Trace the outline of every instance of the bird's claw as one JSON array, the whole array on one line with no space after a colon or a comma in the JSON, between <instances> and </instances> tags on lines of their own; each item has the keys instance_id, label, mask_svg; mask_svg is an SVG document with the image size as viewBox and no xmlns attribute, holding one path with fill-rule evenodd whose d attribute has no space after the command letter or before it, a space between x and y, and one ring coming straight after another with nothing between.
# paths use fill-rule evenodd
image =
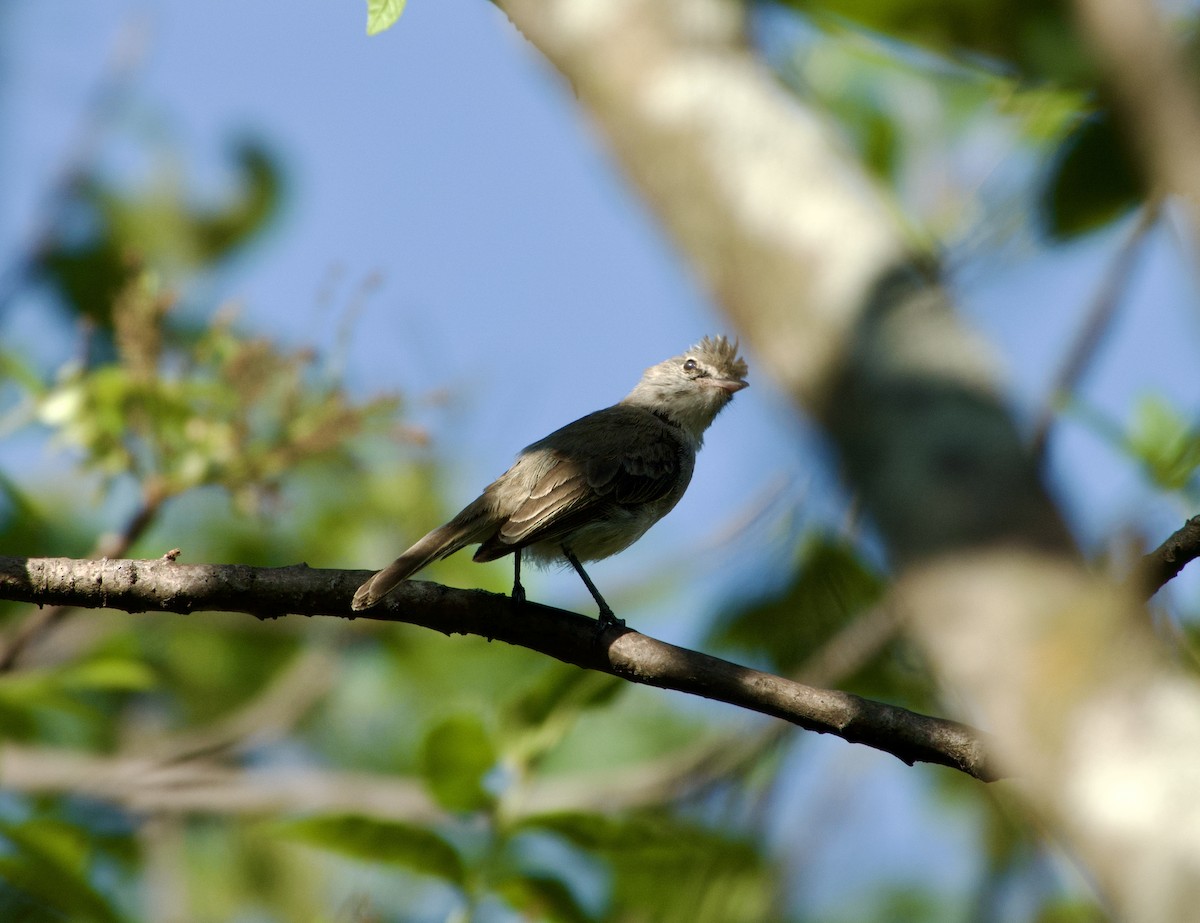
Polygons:
<instances>
[{"instance_id":1,"label":"bird's claw","mask_svg":"<svg viewBox=\"0 0 1200 923\"><path fill-rule=\"evenodd\" d=\"M605 607L600 610L599 617L596 628L596 637L599 638L609 629L618 629L626 627L625 620L617 617L610 608Z\"/></svg>"}]
</instances>

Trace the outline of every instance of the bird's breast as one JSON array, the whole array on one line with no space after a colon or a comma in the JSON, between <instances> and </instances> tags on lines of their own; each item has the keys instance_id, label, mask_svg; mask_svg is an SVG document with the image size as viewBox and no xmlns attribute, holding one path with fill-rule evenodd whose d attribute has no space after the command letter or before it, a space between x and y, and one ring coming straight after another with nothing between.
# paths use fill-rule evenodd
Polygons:
<instances>
[{"instance_id":1,"label":"bird's breast","mask_svg":"<svg viewBox=\"0 0 1200 923\"><path fill-rule=\"evenodd\" d=\"M525 551L536 564L556 564L565 561L561 550L564 543L582 561L594 561L603 559L623 551L636 541L674 506L679 497L671 497L657 503L647 503L632 507L612 506L600 516L576 528L562 538L530 545Z\"/></svg>"}]
</instances>

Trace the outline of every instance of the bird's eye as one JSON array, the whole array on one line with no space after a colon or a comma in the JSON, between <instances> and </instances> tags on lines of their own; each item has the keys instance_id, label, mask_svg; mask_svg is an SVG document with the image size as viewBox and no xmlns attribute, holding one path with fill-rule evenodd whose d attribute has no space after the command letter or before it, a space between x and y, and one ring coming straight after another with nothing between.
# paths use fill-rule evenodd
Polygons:
<instances>
[{"instance_id":1,"label":"bird's eye","mask_svg":"<svg viewBox=\"0 0 1200 923\"><path fill-rule=\"evenodd\" d=\"M698 368L698 364L694 358L688 358L683 365L683 369L686 371L693 371Z\"/></svg>"}]
</instances>

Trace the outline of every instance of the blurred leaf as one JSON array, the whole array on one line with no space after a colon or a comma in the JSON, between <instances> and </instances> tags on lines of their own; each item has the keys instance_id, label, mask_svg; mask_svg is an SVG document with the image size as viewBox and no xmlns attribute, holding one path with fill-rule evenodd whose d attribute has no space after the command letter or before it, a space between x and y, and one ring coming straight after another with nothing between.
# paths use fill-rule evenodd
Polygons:
<instances>
[{"instance_id":1,"label":"blurred leaf","mask_svg":"<svg viewBox=\"0 0 1200 923\"><path fill-rule=\"evenodd\" d=\"M367 35L375 35L391 27L401 16L405 8L407 0L367 0L368 11L367 24Z\"/></svg>"},{"instance_id":2,"label":"blurred leaf","mask_svg":"<svg viewBox=\"0 0 1200 923\"><path fill-rule=\"evenodd\" d=\"M632 849L663 839L671 831L671 826L661 818L653 815L635 815L625 818L618 818L599 814L579 812L563 812L534 816L524 819L519 826L552 832L584 850L598 852L611 852Z\"/></svg>"},{"instance_id":3,"label":"blurred leaf","mask_svg":"<svg viewBox=\"0 0 1200 923\"><path fill-rule=\"evenodd\" d=\"M627 688L628 684L612 676L552 661L544 667L533 683L523 689L516 698L506 704L502 717L505 759L528 769L542 764L551 751L559 746L586 712L609 704Z\"/></svg>"},{"instance_id":4,"label":"blurred leaf","mask_svg":"<svg viewBox=\"0 0 1200 923\"><path fill-rule=\"evenodd\" d=\"M197 206L189 192L178 183L174 169L160 168L158 176L147 188L132 194L88 175L76 181L60 234L38 255L34 272L56 292L65 307L92 319L103 332L110 328L117 296L138 273L148 271L161 275L165 285L175 285L183 275L210 269L260 232L278 211L282 185L278 164L261 143L243 139L229 153L238 189L230 200L215 207Z\"/></svg>"},{"instance_id":5,"label":"blurred leaf","mask_svg":"<svg viewBox=\"0 0 1200 923\"><path fill-rule=\"evenodd\" d=\"M147 490L162 500L207 484L224 487L239 506L255 510L297 466L323 458L345 458L347 439L393 416L397 402L384 398L355 405L339 386L325 379L311 351L280 352L266 340L239 335L229 315L217 319L194 342L174 343L164 325L170 308L153 274L141 273L131 278L118 297L113 320L118 361L87 368L70 367L39 402L39 419L55 431L57 440L82 452L84 465L111 479L132 472Z\"/></svg>"},{"instance_id":6,"label":"blurred leaf","mask_svg":"<svg viewBox=\"0 0 1200 923\"><path fill-rule=\"evenodd\" d=\"M36 737L38 727L35 712L30 701L19 698L15 700L6 695L3 686L0 686L0 741L25 741Z\"/></svg>"},{"instance_id":7,"label":"blurred leaf","mask_svg":"<svg viewBox=\"0 0 1200 923\"><path fill-rule=\"evenodd\" d=\"M21 556L31 556L43 553L68 553L72 546L63 533L61 520L47 514L31 494L0 470L0 553ZM80 516L70 524L86 524ZM19 604L10 603L14 608Z\"/></svg>"},{"instance_id":8,"label":"blurred leaf","mask_svg":"<svg viewBox=\"0 0 1200 923\"><path fill-rule=\"evenodd\" d=\"M888 888L879 898L879 918L894 923L925 923L939 918L942 905L938 895L931 891L910 886L897 886Z\"/></svg>"},{"instance_id":9,"label":"blurred leaf","mask_svg":"<svg viewBox=\"0 0 1200 923\"><path fill-rule=\"evenodd\" d=\"M1034 923L1107 923L1113 918L1097 904L1075 899L1057 897L1051 899L1038 910Z\"/></svg>"},{"instance_id":10,"label":"blurred leaf","mask_svg":"<svg viewBox=\"0 0 1200 923\"><path fill-rule=\"evenodd\" d=\"M961 60L979 62L996 61L995 70L1006 65L1017 68L1025 80L1049 79L1064 84L1078 85L1092 82L1095 70L1081 45L1068 6L1059 0L976 0L970 3L947 3L942 0L787 0L788 4L808 14L820 27L836 29L848 22L876 31L892 40L927 49Z\"/></svg>"},{"instance_id":11,"label":"blurred leaf","mask_svg":"<svg viewBox=\"0 0 1200 923\"><path fill-rule=\"evenodd\" d=\"M238 179L239 194L223 207L207 212L195 212L191 223L200 260L207 263L214 263L226 257L262 230L278 211L283 185L279 166L266 147L255 139L242 139L232 149L230 157Z\"/></svg>"},{"instance_id":12,"label":"blurred leaf","mask_svg":"<svg viewBox=\"0 0 1200 923\"><path fill-rule=\"evenodd\" d=\"M9 350L0 350L0 380L10 380L18 385L24 392L34 396L39 395L44 389L44 384L41 378L27 358L16 354Z\"/></svg>"},{"instance_id":13,"label":"blurred leaf","mask_svg":"<svg viewBox=\"0 0 1200 923\"><path fill-rule=\"evenodd\" d=\"M608 863L613 872L613 902L620 920L620 912L661 923L756 923L777 917L776 873L749 841L659 814L644 812L624 817L605 817L580 813L566 813L529 818L521 827L551 832Z\"/></svg>"},{"instance_id":14,"label":"blurred leaf","mask_svg":"<svg viewBox=\"0 0 1200 923\"><path fill-rule=\"evenodd\" d=\"M266 630L236 618L210 616L203 620L154 620L138 631L135 639L139 656L161 680L161 686L171 694L176 720L182 724L211 722L251 700L292 660L302 641L291 633Z\"/></svg>"},{"instance_id":15,"label":"blurred leaf","mask_svg":"<svg viewBox=\"0 0 1200 923\"><path fill-rule=\"evenodd\" d=\"M57 913L47 915L47 919L58 917L80 923L117 923L122 919L111 904L88 880L88 859L90 848L86 831L61 822L41 820L15 824L0 824L0 836L14 847L14 852L0 856L0 878Z\"/></svg>"},{"instance_id":16,"label":"blurred leaf","mask_svg":"<svg viewBox=\"0 0 1200 923\"><path fill-rule=\"evenodd\" d=\"M396 865L461 886L464 880L464 867L459 853L449 842L425 828L407 824L349 815L333 815L272 823L269 829L283 836L358 859Z\"/></svg>"},{"instance_id":17,"label":"blurred leaf","mask_svg":"<svg viewBox=\"0 0 1200 923\"><path fill-rule=\"evenodd\" d=\"M1029 85L1016 80L999 78L992 81L993 97L999 112L1016 119L1023 138L1034 145L1061 144L1070 131L1078 127L1080 120L1080 113L1086 111L1088 96L1080 91L1061 88L1050 84Z\"/></svg>"},{"instance_id":18,"label":"blurred leaf","mask_svg":"<svg viewBox=\"0 0 1200 923\"><path fill-rule=\"evenodd\" d=\"M553 923L591 923L596 919L586 912L566 885L555 877L526 874L507 879L496 888L497 893L528 920L544 920Z\"/></svg>"},{"instance_id":19,"label":"blurred leaf","mask_svg":"<svg viewBox=\"0 0 1200 923\"><path fill-rule=\"evenodd\" d=\"M473 715L459 715L447 719L433 727L426 735L421 755L421 770L428 787L441 806L451 811L465 812L485 809L491 806L495 798L483 787L484 777L496 766L497 754L490 736L481 721Z\"/></svg>"},{"instance_id":20,"label":"blurred leaf","mask_svg":"<svg viewBox=\"0 0 1200 923\"><path fill-rule=\"evenodd\" d=\"M127 248L127 242L116 239L111 216L112 206L110 197L96 180L86 179L76 184L74 211L83 214L75 216L87 232L56 241L39 255L34 268L36 276L48 283L68 309L90 319L103 328L110 326L112 307L117 295L136 268L136 262Z\"/></svg>"},{"instance_id":21,"label":"blurred leaf","mask_svg":"<svg viewBox=\"0 0 1200 923\"><path fill-rule=\"evenodd\" d=\"M854 548L840 539L819 535L807 540L801 551L792 582L774 598L736 610L715 633L711 641L719 646L752 652L769 659L774 669L787 674L796 670L847 624L879 599L884 585L881 577L865 564Z\"/></svg>"},{"instance_id":22,"label":"blurred leaf","mask_svg":"<svg viewBox=\"0 0 1200 923\"><path fill-rule=\"evenodd\" d=\"M1050 235L1065 240L1086 233L1112 221L1139 204L1146 197L1146 186L1108 112L1102 112L1081 121L1072 133L1063 141L1041 192L1041 210Z\"/></svg>"},{"instance_id":23,"label":"blurred leaf","mask_svg":"<svg viewBox=\"0 0 1200 923\"><path fill-rule=\"evenodd\" d=\"M95 659L72 665L64 666L58 673L57 680L65 690L100 690L143 691L154 686L156 682L156 674L144 663L137 660L110 657Z\"/></svg>"},{"instance_id":24,"label":"blurred leaf","mask_svg":"<svg viewBox=\"0 0 1200 923\"><path fill-rule=\"evenodd\" d=\"M1142 464L1153 482L1163 490L1176 491L1185 488L1192 481L1200 464L1200 428L1182 417L1162 398L1150 396L1140 401L1127 441L1130 451Z\"/></svg>"},{"instance_id":25,"label":"blurred leaf","mask_svg":"<svg viewBox=\"0 0 1200 923\"><path fill-rule=\"evenodd\" d=\"M881 113L875 112L865 121L863 139L860 143L864 163L875 174L886 179L894 178L897 167L899 142L897 130L894 121Z\"/></svg>"},{"instance_id":26,"label":"blurred leaf","mask_svg":"<svg viewBox=\"0 0 1200 923\"><path fill-rule=\"evenodd\" d=\"M508 707L509 716L519 726L535 727L544 723L557 713L566 710L575 711L607 704L628 685L616 677L553 661Z\"/></svg>"},{"instance_id":27,"label":"blurred leaf","mask_svg":"<svg viewBox=\"0 0 1200 923\"><path fill-rule=\"evenodd\" d=\"M153 672L139 661L112 657L105 657L67 663L55 668L27 669L0 676L0 733L14 739L26 739L39 732L45 732L44 724L56 711L95 721L102 721L102 716L90 699L90 694L108 692L133 692L146 690L155 684L156 678Z\"/></svg>"}]
</instances>

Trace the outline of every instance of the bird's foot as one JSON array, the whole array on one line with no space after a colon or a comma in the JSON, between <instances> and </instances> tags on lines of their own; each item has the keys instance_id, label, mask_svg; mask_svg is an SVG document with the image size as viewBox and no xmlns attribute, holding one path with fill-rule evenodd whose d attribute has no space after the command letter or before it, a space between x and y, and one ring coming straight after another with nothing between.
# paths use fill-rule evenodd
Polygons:
<instances>
[{"instance_id":1,"label":"bird's foot","mask_svg":"<svg viewBox=\"0 0 1200 923\"><path fill-rule=\"evenodd\" d=\"M627 626L624 620L616 617L611 608L604 606L600 611L599 618L597 622L596 633L598 639L603 633L610 629L619 629Z\"/></svg>"},{"instance_id":2,"label":"bird's foot","mask_svg":"<svg viewBox=\"0 0 1200 923\"><path fill-rule=\"evenodd\" d=\"M519 608L525 605L527 598L525 588L521 583L517 582L513 587L511 597L512 602L515 607Z\"/></svg>"}]
</instances>

